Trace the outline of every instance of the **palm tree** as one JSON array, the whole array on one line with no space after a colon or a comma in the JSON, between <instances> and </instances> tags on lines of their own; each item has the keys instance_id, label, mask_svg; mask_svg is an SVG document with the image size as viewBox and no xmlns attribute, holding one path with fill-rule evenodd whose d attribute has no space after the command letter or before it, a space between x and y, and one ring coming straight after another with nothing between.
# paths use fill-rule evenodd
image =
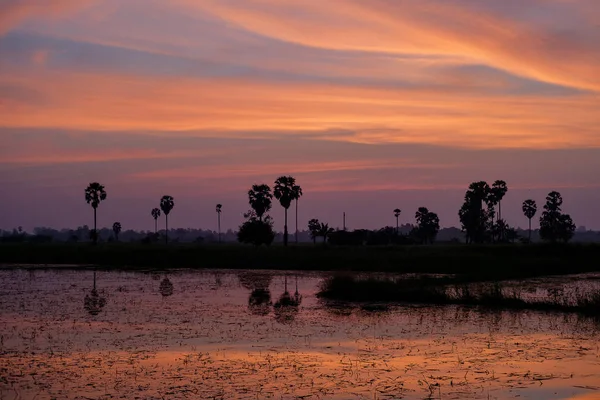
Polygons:
<instances>
[{"instance_id":1,"label":"palm tree","mask_svg":"<svg viewBox=\"0 0 600 400\"><path fill-rule=\"evenodd\" d=\"M491 190L491 194L496 202L498 203L498 219L502 219L501 202L506 193L507 193L508 189L506 182L502 180L496 180L492 185Z\"/></svg>"},{"instance_id":2,"label":"palm tree","mask_svg":"<svg viewBox=\"0 0 600 400\"><path fill-rule=\"evenodd\" d=\"M153 208L151 212L151 214L155 221L155 234L157 234L157 219L160 217L161 213L160 209L158 208Z\"/></svg>"},{"instance_id":3,"label":"palm tree","mask_svg":"<svg viewBox=\"0 0 600 400\"><path fill-rule=\"evenodd\" d=\"M117 241L119 240L118 237L122 229L121 223L119 222L115 222L112 228L115 235L116 242Z\"/></svg>"},{"instance_id":4,"label":"palm tree","mask_svg":"<svg viewBox=\"0 0 600 400\"><path fill-rule=\"evenodd\" d=\"M323 237L323 243L325 244L327 241L327 237L334 232L334 229L333 228L329 228L329 225L324 223L320 223L318 234Z\"/></svg>"},{"instance_id":5,"label":"palm tree","mask_svg":"<svg viewBox=\"0 0 600 400\"><path fill-rule=\"evenodd\" d=\"M298 205L299 199L303 194L301 186L295 185L293 189L297 196L295 199L296 206L295 225L295 239L296 245L298 242Z\"/></svg>"},{"instance_id":6,"label":"palm tree","mask_svg":"<svg viewBox=\"0 0 600 400\"><path fill-rule=\"evenodd\" d=\"M85 201L93 207L94 215L94 228L93 239L95 245L98 239L97 230L97 215L96 211L101 201L105 200L107 196L104 186L97 182L91 182L85 190Z\"/></svg>"},{"instance_id":7,"label":"palm tree","mask_svg":"<svg viewBox=\"0 0 600 400\"><path fill-rule=\"evenodd\" d=\"M396 234L400 233L399 232L399 217L401 213L401 210L397 208L393 210L395 218L396 218Z\"/></svg>"},{"instance_id":8,"label":"palm tree","mask_svg":"<svg viewBox=\"0 0 600 400\"><path fill-rule=\"evenodd\" d=\"M287 246L288 242L287 213L292 201L299 198L301 194L301 188L295 184L295 178L288 176L280 176L275 182L273 193L275 198L279 201L284 210L285 217L284 222L284 233L283 240L284 246Z\"/></svg>"},{"instance_id":9,"label":"palm tree","mask_svg":"<svg viewBox=\"0 0 600 400\"><path fill-rule=\"evenodd\" d=\"M222 210L222 206L221 204L217 204L216 207L216 212L218 216L218 242L221 243L221 223L220 219Z\"/></svg>"},{"instance_id":10,"label":"palm tree","mask_svg":"<svg viewBox=\"0 0 600 400\"><path fill-rule=\"evenodd\" d=\"M172 196L164 195L161 199L160 203L160 207L162 211L165 216L166 227L165 232L165 241L167 245L168 243L168 215L170 212L174 207L174 200Z\"/></svg>"},{"instance_id":11,"label":"palm tree","mask_svg":"<svg viewBox=\"0 0 600 400\"><path fill-rule=\"evenodd\" d=\"M249 199L249 204L256 214L260 221L262 221L264 214L270 210L272 205L272 201L273 195L271 194L271 190L269 186L265 184L259 185L253 185L248 193Z\"/></svg>"},{"instance_id":12,"label":"palm tree","mask_svg":"<svg viewBox=\"0 0 600 400\"><path fill-rule=\"evenodd\" d=\"M528 219L529 225L529 242L531 242L531 231L532 233L531 225L531 221L537 212L537 205L535 201L531 199L528 199L523 202L522 206L522 210L524 214Z\"/></svg>"}]
</instances>

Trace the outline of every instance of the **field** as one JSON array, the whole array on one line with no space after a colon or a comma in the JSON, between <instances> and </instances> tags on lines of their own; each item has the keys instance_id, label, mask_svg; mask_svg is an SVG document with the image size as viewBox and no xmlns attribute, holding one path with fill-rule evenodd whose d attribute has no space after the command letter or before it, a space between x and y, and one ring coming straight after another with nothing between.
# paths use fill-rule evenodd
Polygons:
<instances>
[{"instance_id":1,"label":"field","mask_svg":"<svg viewBox=\"0 0 600 400\"><path fill-rule=\"evenodd\" d=\"M175 244L171 245L155 244L151 245L123 243L95 245L58 243L40 244L21 243L0 245L0 265L20 264L93 266L103 269L135 270L184 268L201 269L256 269L318 271L350 271L406 273L459 274L467 275L475 280L496 280L549 275L583 273L600 271L600 245L504 245L470 246L461 244L425 246L376 246L342 247L303 245L286 247L276 246L258 248L234 244L212 245Z\"/></svg>"}]
</instances>

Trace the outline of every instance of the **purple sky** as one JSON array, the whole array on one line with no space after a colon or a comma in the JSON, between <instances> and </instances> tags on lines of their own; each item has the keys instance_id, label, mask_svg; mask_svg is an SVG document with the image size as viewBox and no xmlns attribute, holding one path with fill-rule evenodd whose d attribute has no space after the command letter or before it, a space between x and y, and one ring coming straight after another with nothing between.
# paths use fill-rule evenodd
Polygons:
<instances>
[{"instance_id":1,"label":"purple sky","mask_svg":"<svg viewBox=\"0 0 600 400\"><path fill-rule=\"evenodd\" d=\"M223 227L236 228L248 208L246 192L253 183L272 183L277 176L292 174L305 191L300 203L301 228L314 217L340 227L342 211L347 211L349 228L373 228L395 224L392 209L402 208L401 223L414 222L416 207L425 206L439 214L442 226L456 226L464 192L470 181L504 179L510 186L502 210L510 225L527 226L519 205L530 197L541 206L548 191L559 190L576 224L600 230L600 1L594 0L370 0L53 0L5 0L0 3L0 196L0 228L47 226L62 228L92 223L92 209L84 201L83 189L93 180L105 184L109 198L99 207L99 224L106 227L119 220L125 229L153 229L150 211L165 193L176 199L169 226L216 228L215 203L223 203ZM272 212L279 230L282 226L282 210L277 204Z\"/></svg>"}]
</instances>

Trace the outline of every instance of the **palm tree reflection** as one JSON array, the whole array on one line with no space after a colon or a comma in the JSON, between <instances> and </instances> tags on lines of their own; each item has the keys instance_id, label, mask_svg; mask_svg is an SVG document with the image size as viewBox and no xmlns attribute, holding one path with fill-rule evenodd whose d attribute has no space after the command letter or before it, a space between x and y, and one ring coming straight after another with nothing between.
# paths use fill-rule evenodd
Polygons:
<instances>
[{"instance_id":1,"label":"palm tree reflection","mask_svg":"<svg viewBox=\"0 0 600 400\"><path fill-rule=\"evenodd\" d=\"M84 302L84 308L90 315L95 316L99 314L102 310L106 303L106 299L104 297L100 297L96 288L96 273L94 270L93 279L93 288L90 293L85 295Z\"/></svg>"},{"instance_id":2,"label":"palm tree reflection","mask_svg":"<svg viewBox=\"0 0 600 400\"><path fill-rule=\"evenodd\" d=\"M163 297L167 297L172 295L174 290L173 284L171 282L166 275L165 277L161 282L159 287L159 291Z\"/></svg>"},{"instance_id":3,"label":"palm tree reflection","mask_svg":"<svg viewBox=\"0 0 600 400\"><path fill-rule=\"evenodd\" d=\"M278 301L274 304L275 320L280 323L284 324L291 323L295 318L299 311L299 305L301 304L302 298L298 290L298 279L296 275L296 289L293 297L289 292L287 286L287 276L286 274L284 284L284 293L280 297Z\"/></svg>"}]
</instances>

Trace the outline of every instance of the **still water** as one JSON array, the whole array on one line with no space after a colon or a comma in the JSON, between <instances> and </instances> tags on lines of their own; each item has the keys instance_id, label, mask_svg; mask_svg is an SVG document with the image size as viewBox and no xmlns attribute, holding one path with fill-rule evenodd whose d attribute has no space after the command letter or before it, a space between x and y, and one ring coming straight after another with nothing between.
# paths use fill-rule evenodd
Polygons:
<instances>
[{"instance_id":1,"label":"still water","mask_svg":"<svg viewBox=\"0 0 600 400\"><path fill-rule=\"evenodd\" d=\"M473 308L457 307L391 306L354 307L322 303L315 295L324 276L318 273L227 271L173 271L165 273L97 272L95 284L93 270L0 270L0 399L269 399L600 399L600 323L570 315L529 312L481 312Z\"/></svg>"}]
</instances>

